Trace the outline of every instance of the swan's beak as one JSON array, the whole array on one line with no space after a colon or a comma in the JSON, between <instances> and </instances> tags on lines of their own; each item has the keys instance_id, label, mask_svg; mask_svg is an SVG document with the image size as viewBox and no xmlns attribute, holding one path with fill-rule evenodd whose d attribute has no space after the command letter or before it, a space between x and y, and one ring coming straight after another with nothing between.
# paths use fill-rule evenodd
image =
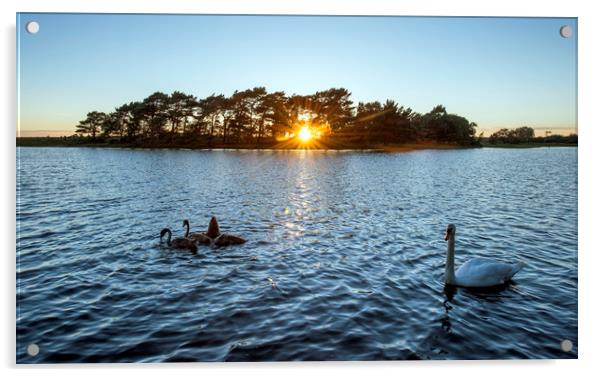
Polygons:
<instances>
[{"instance_id":1,"label":"swan's beak","mask_svg":"<svg viewBox=\"0 0 602 377\"><path fill-rule=\"evenodd\" d=\"M448 241L450 232L448 231L446 231L444 238L445 241Z\"/></svg>"}]
</instances>

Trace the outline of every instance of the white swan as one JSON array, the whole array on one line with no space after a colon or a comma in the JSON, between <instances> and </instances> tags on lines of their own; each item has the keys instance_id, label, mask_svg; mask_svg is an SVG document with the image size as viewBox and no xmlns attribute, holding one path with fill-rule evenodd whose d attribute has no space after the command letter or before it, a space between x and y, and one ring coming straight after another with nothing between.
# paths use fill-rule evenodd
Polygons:
<instances>
[{"instance_id":1,"label":"white swan","mask_svg":"<svg viewBox=\"0 0 602 377\"><path fill-rule=\"evenodd\" d=\"M446 230L445 239L448 243L447 257L445 271L445 283L452 285L466 287L489 287L501 285L507 283L517 272L521 270L524 264L520 262L513 264L499 262L483 258L473 258L464 263L456 272L454 263L455 251L455 225L449 224Z\"/></svg>"}]
</instances>

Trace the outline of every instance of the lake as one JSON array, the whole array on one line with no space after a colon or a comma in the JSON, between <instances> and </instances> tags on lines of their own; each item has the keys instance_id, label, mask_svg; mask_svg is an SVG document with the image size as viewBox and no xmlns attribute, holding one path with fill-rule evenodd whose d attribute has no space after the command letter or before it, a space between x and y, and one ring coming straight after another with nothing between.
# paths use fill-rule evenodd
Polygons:
<instances>
[{"instance_id":1,"label":"lake","mask_svg":"<svg viewBox=\"0 0 602 377\"><path fill-rule=\"evenodd\" d=\"M427 150L396 154L345 151L155 150L92 148L17 148L17 363L314 360L561 358L577 358L577 148ZM509 286L494 290L445 289L443 279L447 244L443 239L447 223L456 224L456 267L472 256L527 263ZM248 238L247 244L222 248L200 247L197 255L167 248L159 243L159 230L170 226L175 236L183 235L182 220L188 218L194 231L205 230L212 214L218 217L222 230ZM561 351L560 342L566 338L575 344L570 352ZM36 342L41 353L29 357L26 347Z\"/></svg>"}]
</instances>

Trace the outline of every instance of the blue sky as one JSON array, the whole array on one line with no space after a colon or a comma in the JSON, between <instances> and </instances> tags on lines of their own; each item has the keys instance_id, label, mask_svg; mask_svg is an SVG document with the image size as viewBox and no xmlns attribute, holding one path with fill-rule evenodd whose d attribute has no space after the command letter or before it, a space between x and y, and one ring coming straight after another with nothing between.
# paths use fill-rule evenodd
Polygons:
<instances>
[{"instance_id":1,"label":"blue sky","mask_svg":"<svg viewBox=\"0 0 602 377\"><path fill-rule=\"evenodd\" d=\"M270 91L283 90L289 94L308 94L333 87L344 87L351 90L354 102L393 99L420 112L428 111L437 104L443 104L451 112L465 116L485 130L528 125L540 129L576 130L576 43L577 25L575 19L525 18L349 17L285 16L124 15L72 14L39 14L23 13L17 15L19 108L19 128L23 136L35 133L71 132L90 110L110 111L122 103L142 99L155 91L171 92L178 90L204 97L213 93L231 94L234 90L263 85ZM574 29L573 38L560 38L559 27L570 24ZM25 25L32 20L39 22L41 30L36 34L25 33Z\"/></svg>"}]
</instances>

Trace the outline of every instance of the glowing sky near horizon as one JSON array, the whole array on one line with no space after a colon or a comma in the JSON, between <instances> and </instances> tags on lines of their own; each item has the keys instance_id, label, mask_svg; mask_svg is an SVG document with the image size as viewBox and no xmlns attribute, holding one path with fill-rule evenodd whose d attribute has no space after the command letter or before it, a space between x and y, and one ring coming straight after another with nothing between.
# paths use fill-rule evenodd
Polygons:
<instances>
[{"instance_id":1,"label":"glowing sky near horizon","mask_svg":"<svg viewBox=\"0 0 602 377\"><path fill-rule=\"evenodd\" d=\"M530 126L539 130L550 129L561 133L576 132L577 48L577 21L573 18L471 18L275 16L130 15L60 14L17 14L19 130L21 135L72 133L79 120L92 110L108 112L123 103L142 99L156 91L170 93L177 89L203 98L215 92L230 95L234 91L263 85L270 91L282 90L289 94L309 94L332 87L345 87L351 91L353 102L392 99L419 112L425 112L442 103L449 112L465 116L486 131L507 127ZM24 27L31 19L40 23L38 34L28 34ZM574 29L572 38L561 38L559 28L568 24Z\"/></svg>"}]
</instances>

